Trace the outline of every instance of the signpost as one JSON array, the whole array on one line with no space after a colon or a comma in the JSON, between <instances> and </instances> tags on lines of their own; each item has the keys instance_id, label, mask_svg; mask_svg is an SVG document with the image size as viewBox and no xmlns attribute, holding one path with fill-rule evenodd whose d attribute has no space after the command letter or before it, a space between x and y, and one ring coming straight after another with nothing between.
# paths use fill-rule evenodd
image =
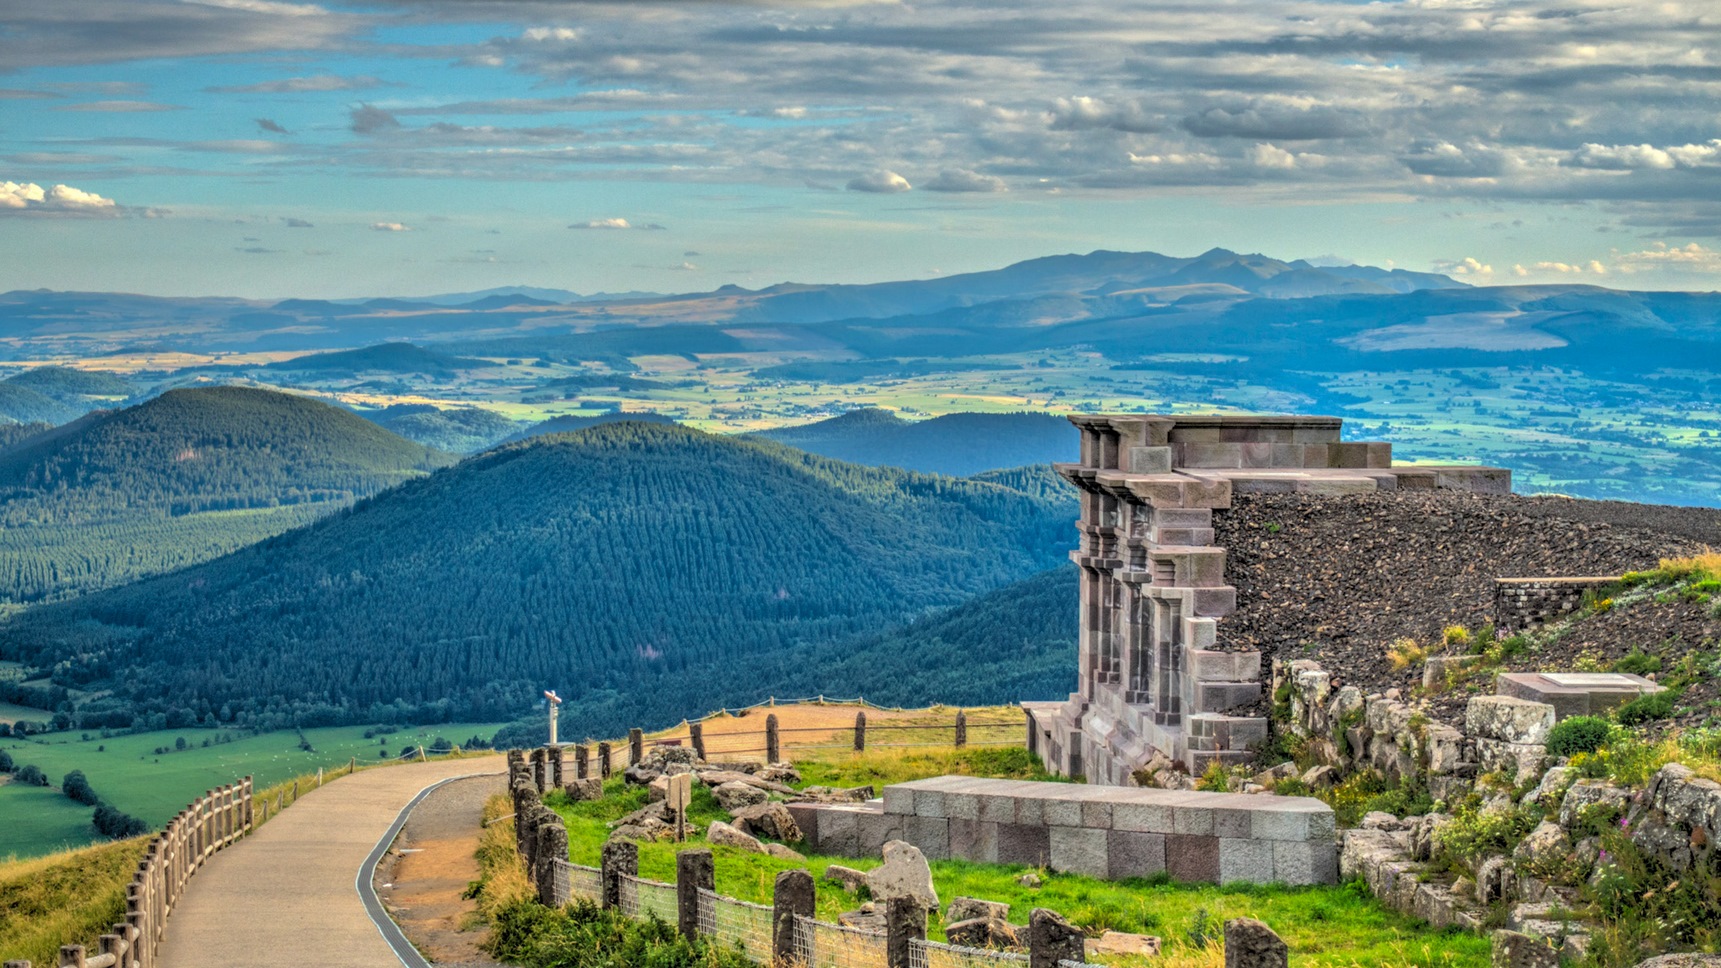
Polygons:
<instances>
[{"instance_id":1,"label":"signpost","mask_svg":"<svg viewBox=\"0 0 1721 968\"><path fill-rule=\"evenodd\" d=\"M676 837L678 842L686 840L686 812L690 804L692 773L682 773L668 776L667 806L676 814Z\"/></svg>"},{"instance_id":2,"label":"signpost","mask_svg":"<svg viewBox=\"0 0 1721 968\"><path fill-rule=\"evenodd\" d=\"M554 747L558 745L557 730L559 705L563 702L553 690L543 692L548 702L548 745Z\"/></svg>"}]
</instances>

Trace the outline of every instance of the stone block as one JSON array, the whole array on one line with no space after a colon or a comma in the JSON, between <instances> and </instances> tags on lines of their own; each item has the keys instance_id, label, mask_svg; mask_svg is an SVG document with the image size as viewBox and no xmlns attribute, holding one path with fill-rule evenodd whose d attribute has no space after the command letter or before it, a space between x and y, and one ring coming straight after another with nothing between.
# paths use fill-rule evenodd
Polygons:
<instances>
[{"instance_id":1,"label":"stone block","mask_svg":"<svg viewBox=\"0 0 1721 968\"><path fill-rule=\"evenodd\" d=\"M1044 813L1044 801L1038 797L1028 796L1023 796L1015 799L1015 823L1042 826L1046 824Z\"/></svg>"},{"instance_id":2,"label":"stone block","mask_svg":"<svg viewBox=\"0 0 1721 968\"><path fill-rule=\"evenodd\" d=\"M914 807L913 811L917 816L932 818L948 818L945 792L936 790L915 790L914 795Z\"/></svg>"},{"instance_id":3,"label":"stone block","mask_svg":"<svg viewBox=\"0 0 1721 968\"><path fill-rule=\"evenodd\" d=\"M1081 805L1082 826L1087 828L1108 829L1113 826L1113 804L1100 799L1084 801Z\"/></svg>"},{"instance_id":4,"label":"stone block","mask_svg":"<svg viewBox=\"0 0 1721 968\"><path fill-rule=\"evenodd\" d=\"M951 859L975 860L977 852L976 845L980 837L978 821L972 820L950 819L948 823L948 842Z\"/></svg>"},{"instance_id":5,"label":"stone block","mask_svg":"<svg viewBox=\"0 0 1721 968\"><path fill-rule=\"evenodd\" d=\"M1283 804L1253 811L1251 830L1251 837L1258 840L1281 841L1305 841L1309 839L1309 816L1317 812L1303 805L1300 797ZM1330 809L1323 805L1321 809L1330 815Z\"/></svg>"},{"instance_id":6,"label":"stone block","mask_svg":"<svg viewBox=\"0 0 1721 968\"><path fill-rule=\"evenodd\" d=\"M1666 688L1640 676L1621 673L1505 673L1496 678L1496 689L1500 695L1551 705L1558 720L1575 715L1601 715L1643 694L1662 691ZM1540 742L1544 740L1518 740L1522 742Z\"/></svg>"},{"instance_id":7,"label":"stone block","mask_svg":"<svg viewBox=\"0 0 1721 968\"><path fill-rule=\"evenodd\" d=\"M1465 718L1465 731L1473 737L1490 739L1513 744L1544 744L1556 720L1555 708L1551 705L1502 695L1473 697L1467 704Z\"/></svg>"},{"instance_id":8,"label":"stone block","mask_svg":"<svg viewBox=\"0 0 1721 968\"><path fill-rule=\"evenodd\" d=\"M1080 800L1061 798L1043 800L1042 805L1043 822L1049 826L1059 826L1078 827L1082 825L1082 809Z\"/></svg>"},{"instance_id":9,"label":"stone block","mask_svg":"<svg viewBox=\"0 0 1721 968\"><path fill-rule=\"evenodd\" d=\"M1060 871L1084 874L1099 878L1109 877L1108 846L1108 831L1079 827L1049 826L1051 868Z\"/></svg>"},{"instance_id":10,"label":"stone block","mask_svg":"<svg viewBox=\"0 0 1721 968\"><path fill-rule=\"evenodd\" d=\"M1260 683L1246 682L1220 682L1196 681L1194 685L1191 713L1209 712L1220 713L1258 700L1261 695Z\"/></svg>"},{"instance_id":11,"label":"stone block","mask_svg":"<svg viewBox=\"0 0 1721 968\"><path fill-rule=\"evenodd\" d=\"M983 822L998 823L1013 823L1016 819L1016 796L1006 794L983 794L978 797L978 819Z\"/></svg>"},{"instance_id":12,"label":"stone block","mask_svg":"<svg viewBox=\"0 0 1721 968\"><path fill-rule=\"evenodd\" d=\"M1214 828L1214 812L1210 801L1205 803L1198 802L1193 804L1178 803L1173 809L1173 833L1181 835L1213 836Z\"/></svg>"},{"instance_id":13,"label":"stone block","mask_svg":"<svg viewBox=\"0 0 1721 968\"><path fill-rule=\"evenodd\" d=\"M1109 858L1109 876L1115 879L1130 877L1148 877L1164 872L1166 868L1166 838L1164 834L1113 830L1107 833L1107 847Z\"/></svg>"},{"instance_id":14,"label":"stone block","mask_svg":"<svg viewBox=\"0 0 1721 968\"><path fill-rule=\"evenodd\" d=\"M1136 446L1128 448L1128 468L1132 473L1143 474L1163 474L1170 473L1172 469L1172 448L1168 446Z\"/></svg>"},{"instance_id":15,"label":"stone block","mask_svg":"<svg viewBox=\"0 0 1721 968\"><path fill-rule=\"evenodd\" d=\"M996 862L1002 864L1018 864L1028 866L1045 866L1051 862L1050 828L1040 825L1012 824L999 824L996 833Z\"/></svg>"},{"instance_id":16,"label":"stone block","mask_svg":"<svg viewBox=\"0 0 1721 968\"><path fill-rule=\"evenodd\" d=\"M904 839L921 849L928 859L941 860L950 859L949 820L941 818L913 816L904 818Z\"/></svg>"},{"instance_id":17,"label":"stone block","mask_svg":"<svg viewBox=\"0 0 1721 968\"><path fill-rule=\"evenodd\" d=\"M1547 758L1545 746L1540 744L1519 744L1479 738L1475 740L1478 763L1484 771L1504 770L1520 777L1527 777L1540 771Z\"/></svg>"},{"instance_id":18,"label":"stone block","mask_svg":"<svg viewBox=\"0 0 1721 968\"><path fill-rule=\"evenodd\" d=\"M1273 843L1247 839L1217 838L1219 846L1220 884L1239 882L1262 884L1270 883L1274 878L1274 858Z\"/></svg>"},{"instance_id":19,"label":"stone block","mask_svg":"<svg viewBox=\"0 0 1721 968\"><path fill-rule=\"evenodd\" d=\"M1218 883L1220 874L1219 865L1219 838L1210 836L1172 834L1166 838L1166 870L1173 879L1182 882L1195 882Z\"/></svg>"},{"instance_id":20,"label":"stone block","mask_svg":"<svg viewBox=\"0 0 1721 968\"><path fill-rule=\"evenodd\" d=\"M911 815L916 813L916 791L910 788L905 788L899 785L885 787L883 794L884 812L891 814Z\"/></svg>"},{"instance_id":21,"label":"stone block","mask_svg":"<svg viewBox=\"0 0 1721 968\"><path fill-rule=\"evenodd\" d=\"M857 819L857 837L860 856L870 856L876 854L887 842L903 839L906 816L897 814L875 813L861 813Z\"/></svg>"},{"instance_id":22,"label":"stone block","mask_svg":"<svg viewBox=\"0 0 1721 968\"><path fill-rule=\"evenodd\" d=\"M1273 854L1273 880L1292 885L1330 885L1338 883L1339 871L1337 846L1333 843L1275 841L1271 843Z\"/></svg>"},{"instance_id":23,"label":"stone block","mask_svg":"<svg viewBox=\"0 0 1721 968\"><path fill-rule=\"evenodd\" d=\"M946 791L945 798L946 812L949 819L958 819L974 821L979 821L979 798L976 794L959 790Z\"/></svg>"},{"instance_id":24,"label":"stone block","mask_svg":"<svg viewBox=\"0 0 1721 968\"><path fill-rule=\"evenodd\" d=\"M818 850L823 853L850 857L861 856L859 832L859 812L848 809L821 810L816 826L819 839Z\"/></svg>"},{"instance_id":25,"label":"stone block","mask_svg":"<svg viewBox=\"0 0 1721 968\"><path fill-rule=\"evenodd\" d=\"M1244 839L1252 837L1253 815L1256 811L1239 808L1216 807L1213 811L1213 834L1221 838Z\"/></svg>"},{"instance_id":26,"label":"stone block","mask_svg":"<svg viewBox=\"0 0 1721 968\"><path fill-rule=\"evenodd\" d=\"M1221 587L1198 587L1193 590L1192 605L1194 613L1201 617L1221 618L1234 612L1236 607L1236 588L1227 586Z\"/></svg>"},{"instance_id":27,"label":"stone block","mask_svg":"<svg viewBox=\"0 0 1721 968\"><path fill-rule=\"evenodd\" d=\"M1234 469L1243 467L1243 445L1238 443L1204 442L1173 443L1179 466L1190 468Z\"/></svg>"},{"instance_id":28,"label":"stone block","mask_svg":"<svg viewBox=\"0 0 1721 968\"><path fill-rule=\"evenodd\" d=\"M1136 832L1149 832L1163 834L1174 832L1173 809L1169 803L1154 803L1136 802L1115 804L1113 808L1113 827L1118 830Z\"/></svg>"},{"instance_id":29,"label":"stone block","mask_svg":"<svg viewBox=\"0 0 1721 968\"><path fill-rule=\"evenodd\" d=\"M1211 618L1186 617L1182 620L1184 624L1184 637L1186 648L1193 650L1209 650L1217 643L1217 621Z\"/></svg>"}]
</instances>

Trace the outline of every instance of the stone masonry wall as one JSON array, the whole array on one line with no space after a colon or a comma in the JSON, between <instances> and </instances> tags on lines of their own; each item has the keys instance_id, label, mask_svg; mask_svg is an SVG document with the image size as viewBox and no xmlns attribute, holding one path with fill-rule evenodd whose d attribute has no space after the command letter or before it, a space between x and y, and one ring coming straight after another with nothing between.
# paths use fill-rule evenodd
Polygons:
<instances>
[{"instance_id":1,"label":"stone masonry wall","mask_svg":"<svg viewBox=\"0 0 1721 968\"><path fill-rule=\"evenodd\" d=\"M1494 618L1496 628L1505 633L1517 632L1553 621L1577 611L1583 606L1585 595L1598 592L1619 581L1619 576L1595 577L1496 578L1495 589Z\"/></svg>"},{"instance_id":2,"label":"stone masonry wall","mask_svg":"<svg viewBox=\"0 0 1721 968\"><path fill-rule=\"evenodd\" d=\"M886 840L901 839L915 845L929 858L1040 866L1110 879L1151 876L1162 872L1185 882L1321 884L1337 883L1337 854L1334 815L1328 806L1313 798L1191 792L946 776L885 787L882 803L789 806L810 847L819 852L862 857L876 852Z\"/></svg>"}]
</instances>

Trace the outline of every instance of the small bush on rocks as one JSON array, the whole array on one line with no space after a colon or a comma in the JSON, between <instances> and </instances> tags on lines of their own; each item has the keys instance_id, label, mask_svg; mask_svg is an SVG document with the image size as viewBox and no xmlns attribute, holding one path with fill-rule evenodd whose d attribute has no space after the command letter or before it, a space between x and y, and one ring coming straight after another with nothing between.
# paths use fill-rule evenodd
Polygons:
<instances>
[{"instance_id":1,"label":"small bush on rocks","mask_svg":"<svg viewBox=\"0 0 1721 968\"><path fill-rule=\"evenodd\" d=\"M1660 692L1643 695L1618 708L1615 715L1619 723L1629 726L1638 725L1671 716L1674 708L1674 697L1672 689Z\"/></svg>"},{"instance_id":2,"label":"small bush on rocks","mask_svg":"<svg viewBox=\"0 0 1721 968\"><path fill-rule=\"evenodd\" d=\"M1427 656L1427 650L1413 639L1406 637L1394 641L1388 649L1386 656L1394 672L1401 671L1424 662Z\"/></svg>"},{"instance_id":3,"label":"small bush on rocks","mask_svg":"<svg viewBox=\"0 0 1721 968\"><path fill-rule=\"evenodd\" d=\"M1648 654L1637 649L1633 649L1630 653L1613 662L1612 671L1630 674L1645 675L1658 672L1662 669L1662 661L1660 657Z\"/></svg>"},{"instance_id":4,"label":"small bush on rocks","mask_svg":"<svg viewBox=\"0 0 1721 968\"><path fill-rule=\"evenodd\" d=\"M1469 646L1473 638L1469 630L1463 625L1454 624L1446 627L1443 631L1443 643L1447 649L1463 649Z\"/></svg>"},{"instance_id":5,"label":"small bush on rocks","mask_svg":"<svg viewBox=\"0 0 1721 968\"><path fill-rule=\"evenodd\" d=\"M1610 737L1612 726L1603 718L1590 716L1574 716L1561 721L1550 732L1547 742L1548 755L1559 757L1568 757L1578 753L1592 753L1600 749Z\"/></svg>"}]
</instances>

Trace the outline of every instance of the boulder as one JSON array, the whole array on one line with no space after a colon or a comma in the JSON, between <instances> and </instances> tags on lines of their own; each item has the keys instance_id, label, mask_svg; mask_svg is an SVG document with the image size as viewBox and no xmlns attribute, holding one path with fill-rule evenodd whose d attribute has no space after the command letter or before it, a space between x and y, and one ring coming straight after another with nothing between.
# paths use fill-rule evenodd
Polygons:
<instances>
[{"instance_id":1,"label":"boulder","mask_svg":"<svg viewBox=\"0 0 1721 968\"><path fill-rule=\"evenodd\" d=\"M1573 853L1572 843L1566 831L1559 825L1550 821L1544 821L1522 839L1513 852L1513 857L1532 872L1542 875L1558 870L1567 864Z\"/></svg>"},{"instance_id":2,"label":"boulder","mask_svg":"<svg viewBox=\"0 0 1721 968\"><path fill-rule=\"evenodd\" d=\"M764 781L785 784L795 784L803 782L803 777L790 763L780 762L766 766L755 774L758 778Z\"/></svg>"},{"instance_id":3,"label":"boulder","mask_svg":"<svg viewBox=\"0 0 1721 968\"><path fill-rule=\"evenodd\" d=\"M877 934L884 934L887 929L885 914L869 901L856 910L839 914L837 919L839 925Z\"/></svg>"},{"instance_id":4,"label":"boulder","mask_svg":"<svg viewBox=\"0 0 1721 968\"><path fill-rule=\"evenodd\" d=\"M667 801L669 781L669 776L665 774L658 776L648 783L648 802Z\"/></svg>"},{"instance_id":5,"label":"boulder","mask_svg":"<svg viewBox=\"0 0 1721 968\"><path fill-rule=\"evenodd\" d=\"M1509 930L1496 930L1492 936L1491 968L1559 968L1558 953L1542 939Z\"/></svg>"},{"instance_id":6,"label":"boulder","mask_svg":"<svg viewBox=\"0 0 1721 968\"><path fill-rule=\"evenodd\" d=\"M796 793L793 788L781 783L764 779L749 773L733 770L709 769L695 773L702 783L714 788L725 783L740 783L773 793L790 796Z\"/></svg>"},{"instance_id":7,"label":"boulder","mask_svg":"<svg viewBox=\"0 0 1721 968\"><path fill-rule=\"evenodd\" d=\"M1312 766L1300 776L1301 782L1313 789L1323 789L1332 787L1337 782L1338 772L1335 767L1326 765Z\"/></svg>"},{"instance_id":8,"label":"boulder","mask_svg":"<svg viewBox=\"0 0 1721 968\"><path fill-rule=\"evenodd\" d=\"M610 826L637 825L642 825L649 821L667 822L670 818L667 802L660 802L651 803L613 822Z\"/></svg>"},{"instance_id":9,"label":"boulder","mask_svg":"<svg viewBox=\"0 0 1721 968\"><path fill-rule=\"evenodd\" d=\"M842 885L845 891L852 893L867 885L867 872L836 864L832 864L827 867L824 878Z\"/></svg>"},{"instance_id":10,"label":"boulder","mask_svg":"<svg viewBox=\"0 0 1721 968\"><path fill-rule=\"evenodd\" d=\"M1284 762L1254 775L1251 779L1253 783L1266 787L1270 787L1279 780L1297 776L1299 771L1295 764L1291 762Z\"/></svg>"},{"instance_id":11,"label":"boulder","mask_svg":"<svg viewBox=\"0 0 1721 968\"><path fill-rule=\"evenodd\" d=\"M1126 957L1157 957L1160 953L1162 945L1162 938L1155 936L1128 933L1108 930L1097 939L1090 939L1087 944L1087 951L1091 954L1099 954Z\"/></svg>"},{"instance_id":12,"label":"boulder","mask_svg":"<svg viewBox=\"0 0 1721 968\"><path fill-rule=\"evenodd\" d=\"M568 781L563 788L570 801L577 802L597 800L603 798L602 780L594 776L583 779L576 779Z\"/></svg>"},{"instance_id":13,"label":"boulder","mask_svg":"<svg viewBox=\"0 0 1721 968\"><path fill-rule=\"evenodd\" d=\"M1022 944L1016 928L1000 918L980 917L947 924L944 932L949 943L972 948L997 949L1017 948Z\"/></svg>"},{"instance_id":14,"label":"boulder","mask_svg":"<svg viewBox=\"0 0 1721 968\"><path fill-rule=\"evenodd\" d=\"M644 754L641 765L647 768L668 775L683 773L692 771L698 761L694 750L688 746L677 746L659 745L653 747Z\"/></svg>"},{"instance_id":15,"label":"boulder","mask_svg":"<svg viewBox=\"0 0 1721 968\"><path fill-rule=\"evenodd\" d=\"M1007 919L1011 905L1006 903L959 896L952 900L943 918L947 924L977 919Z\"/></svg>"},{"instance_id":16,"label":"boulder","mask_svg":"<svg viewBox=\"0 0 1721 968\"><path fill-rule=\"evenodd\" d=\"M867 881L873 900L882 902L899 897L913 898L929 911L939 908L939 900L933 884L929 866L922 852L916 847L904 841L892 840L882 846L883 865L869 872Z\"/></svg>"},{"instance_id":17,"label":"boulder","mask_svg":"<svg viewBox=\"0 0 1721 968\"><path fill-rule=\"evenodd\" d=\"M662 774L660 771L641 765L629 766L623 773L623 778L627 784L645 786Z\"/></svg>"},{"instance_id":18,"label":"boulder","mask_svg":"<svg viewBox=\"0 0 1721 968\"><path fill-rule=\"evenodd\" d=\"M1360 823L1361 829L1370 830L1396 831L1404 829L1405 825L1401 819L1390 813L1382 811L1372 811L1364 815Z\"/></svg>"},{"instance_id":19,"label":"boulder","mask_svg":"<svg viewBox=\"0 0 1721 968\"><path fill-rule=\"evenodd\" d=\"M1265 923L1251 918L1238 918L1224 922L1224 946L1225 968L1288 968L1288 947Z\"/></svg>"},{"instance_id":20,"label":"boulder","mask_svg":"<svg viewBox=\"0 0 1721 968\"><path fill-rule=\"evenodd\" d=\"M764 843L762 847L765 854L775 858L795 863L801 863L806 861L806 857L790 848L778 843Z\"/></svg>"},{"instance_id":21,"label":"boulder","mask_svg":"<svg viewBox=\"0 0 1721 968\"><path fill-rule=\"evenodd\" d=\"M722 821L712 821L705 837L710 844L729 846L756 853L764 853L763 845L755 838Z\"/></svg>"},{"instance_id":22,"label":"boulder","mask_svg":"<svg viewBox=\"0 0 1721 968\"><path fill-rule=\"evenodd\" d=\"M842 789L823 786L809 786L799 791L794 799L818 802L864 802L876 796L875 788L871 785Z\"/></svg>"},{"instance_id":23,"label":"boulder","mask_svg":"<svg viewBox=\"0 0 1721 968\"><path fill-rule=\"evenodd\" d=\"M730 781L715 786L712 790L713 795L722 808L731 813L744 808L766 802L768 794L760 788L744 783Z\"/></svg>"},{"instance_id":24,"label":"boulder","mask_svg":"<svg viewBox=\"0 0 1721 968\"><path fill-rule=\"evenodd\" d=\"M1637 964L1634 968L1721 968L1721 955L1697 953L1675 953L1655 956Z\"/></svg>"},{"instance_id":25,"label":"boulder","mask_svg":"<svg viewBox=\"0 0 1721 968\"><path fill-rule=\"evenodd\" d=\"M802 833L788 809L782 803L764 802L733 810L734 826L753 836L791 843L802 841Z\"/></svg>"},{"instance_id":26,"label":"boulder","mask_svg":"<svg viewBox=\"0 0 1721 968\"><path fill-rule=\"evenodd\" d=\"M1630 804L1632 797L1631 792L1604 780L1592 779L1583 779L1570 784L1561 803L1559 823L1569 829L1576 829L1582 822L1582 813L1588 808L1598 804L1607 804L1623 812Z\"/></svg>"},{"instance_id":27,"label":"boulder","mask_svg":"<svg viewBox=\"0 0 1721 968\"><path fill-rule=\"evenodd\" d=\"M1021 886L1031 889L1040 888L1043 884L1043 879L1035 872L1029 871L1018 877L1015 881Z\"/></svg>"},{"instance_id":28,"label":"boulder","mask_svg":"<svg viewBox=\"0 0 1721 968\"><path fill-rule=\"evenodd\" d=\"M1544 745L1555 722L1555 710L1552 705L1506 696L1494 695L1471 698L1467 704L1465 718L1465 732L1474 737L1495 740L1510 744L1531 745Z\"/></svg>"},{"instance_id":29,"label":"boulder","mask_svg":"<svg viewBox=\"0 0 1721 968\"><path fill-rule=\"evenodd\" d=\"M1569 767L1556 766L1547 770L1536 787L1524 795L1520 802L1524 806L1537 805L1550 806L1558 800L1560 796L1576 777L1576 771Z\"/></svg>"}]
</instances>

